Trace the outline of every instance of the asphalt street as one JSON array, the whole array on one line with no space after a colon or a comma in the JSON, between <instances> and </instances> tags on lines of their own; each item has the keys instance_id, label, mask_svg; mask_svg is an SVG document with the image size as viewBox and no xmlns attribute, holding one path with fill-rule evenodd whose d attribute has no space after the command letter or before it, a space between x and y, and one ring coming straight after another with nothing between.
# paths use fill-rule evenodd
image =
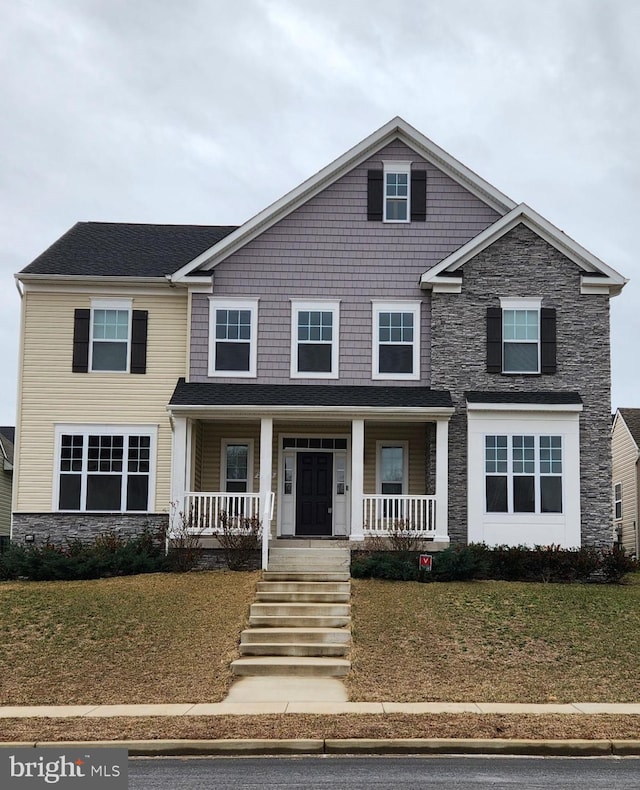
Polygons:
<instances>
[{"instance_id":1,"label":"asphalt street","mask_svg":"<svg viewBox=\"0 0 640 790\"><path fill-rule=\"evenodd\" d=\"M136 790L167 788L174 790L191 790L195 788L210 788L214 790L325 790L330 787L342 790L364 790L368 788L400 788L406 790L433 788L440 790L515 790L539 790L554 787L564 790L602 788L609 790L638 790L640 786L640 758L531 758L509 757L327 757L171 758L130 758L129 763L129 789Z\"/></svg>"}]
</instances>

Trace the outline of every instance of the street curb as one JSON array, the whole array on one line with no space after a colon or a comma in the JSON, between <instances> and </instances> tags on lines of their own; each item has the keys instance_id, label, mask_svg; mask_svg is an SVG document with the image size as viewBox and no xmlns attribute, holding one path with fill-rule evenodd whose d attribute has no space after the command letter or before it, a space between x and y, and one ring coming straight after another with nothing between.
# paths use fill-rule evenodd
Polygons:
<instances>
[{"instance_id":1,"label":"street curb","mask_svg":"<svg viewBox=\"0 0 640 790\"><path fill-rule=\"evenodd\" d=\"M535 740L513 739L245 739L177 740L143 740L44 742L0 742L0 749L25 747L42 748L127 748L130 757L304 755L375 755L409 754L418 755L488 755L582 757L640 757L640 740Z\"/></svg>"}]
</instances>

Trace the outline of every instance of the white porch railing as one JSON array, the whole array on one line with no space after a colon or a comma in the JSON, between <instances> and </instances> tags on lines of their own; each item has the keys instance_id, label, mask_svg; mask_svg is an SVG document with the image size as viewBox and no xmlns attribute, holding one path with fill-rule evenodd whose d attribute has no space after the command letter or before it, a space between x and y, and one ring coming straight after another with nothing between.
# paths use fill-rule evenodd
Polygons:
<instances>
[{"instance_id":1,"label":"white porch railing","mask_svg":"<svg viewBox=\"0 0 640 790\"><path fill-rule=\"evenodd\" d=\"M434 537L436 533L436 496L383 495L363 495L363 530L365 536L379 535L383 536L399 530L426 537Z\"/></svg>"},{"instance_id":2,"label":"white porch railing","mask_svg":"<svg viewBox=\"0 0 640 790\"><path fill-rule=\"evenodd\" d=\"M260 511L260 494L216 492L188 492L185 496L185 507L184 511L185 527L203 535L212 535L222 531L220 516L224 514L231 519L240 516L250 519L255 518L260 519L263 515ZM268 529L269 525L263 525Z\"/></svg>"}]
</instances>

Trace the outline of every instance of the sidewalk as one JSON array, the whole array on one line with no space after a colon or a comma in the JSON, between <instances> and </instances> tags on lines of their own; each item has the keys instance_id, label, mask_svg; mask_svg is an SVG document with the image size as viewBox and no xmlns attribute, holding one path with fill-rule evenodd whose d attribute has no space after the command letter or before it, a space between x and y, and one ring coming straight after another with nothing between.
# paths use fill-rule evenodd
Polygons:
<instances>
[{"instance_id":1,"label":"sidewalk","mask_svg":"<svg viewBox=\"0 0 640 790\"><path fill-rule=\"evenodd\" d=\"M115 747L126 748L130 757L305 755L484 755L560 757L640 757L640 740L618 740L610 738L591 740L577 739L457 738L382 738L229 738L221 739L93 740L52 742L44 740L0 743L0 749L30 746L36 748L100 748ZM628 704L590 703L540 704L464 702L460 703L427 702L411 703L384 702L310 701L290 699L275 701L231 702L188 704L30 706L0 706L0 720L12 718L56 718L83 717L87 719L126 717L252 716L263 714L550 714L583 715L595 714L640 715L640 703Z\"/></svg>"},{"instance_id":2,"label":"sidewalk","mask_svg":"<svg viewBox=\"0 0 640 790\"><path fill-rule=\"evenodd\" d=\"M383 702L316 702L291 700L274 702L229 702L188 704L111 705L29 706L10 706L0 707L0 718L57 718L80 717L94 718L127 717L161 717L242 715L247 716L267 714L435 714L442 713L507 714L587 714L640 715L640 703L617 704L613 703L583 703L549 704L493 703L466 702L460 703L425 702L411 703Z\"/></svg>"}]
</instances>

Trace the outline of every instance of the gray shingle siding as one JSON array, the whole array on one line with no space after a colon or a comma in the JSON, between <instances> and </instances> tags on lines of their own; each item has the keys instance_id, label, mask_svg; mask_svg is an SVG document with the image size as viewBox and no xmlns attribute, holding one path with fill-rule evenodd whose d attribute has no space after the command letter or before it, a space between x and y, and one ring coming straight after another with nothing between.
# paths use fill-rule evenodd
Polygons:
<instances>
[{"instance_id":1,"label":"gray shingle siding","mask_svg":"<svg viewBox=\"0 0 640 790\"><path fill-rule=\"evenodd\" d=\"M584 405L580 418L582 544L611 545L610 384L609 298L605 295L580 295L580 269L525 226L521 225L465 264L462 294L434 294L432 305L432 388L451 390L456 411L450 423L450 495L449 510L451 539L457 541L466 541L467 513L466 493L467 487L467 440L464 390L541 392L554 390L579 392ZM552 375L528 376L494 374L486 372L486 308L499 306L499 297L532 297L543 296L542 306L557 309L557 373Z\"/></svg>"},{"instance_id":2,"label":"gray shingle siding","mask_svg":"<svg viewBox=\"0 0 640 790\"><path fill-rule=\"evenodd\" d=\"M495 221L499 216L470 193L401 143L390 145L341 178L215 268L215 297L239 296L260 297L257 380L261 383L284 383L290 381L290 299L332 298L340 300L340 384L371 383L371 299L414 299L422 302L421 348L421 379L416 385L430 384L430 297L419 288L421 274ZM382 160L412 160L414 168L427 170L427 222L391 224L367 221L367 169L382 167ZM194 295L191 329L191 381L207 380L208 338L208 300L205 294Z\"/></svg>"}]
</instances>

